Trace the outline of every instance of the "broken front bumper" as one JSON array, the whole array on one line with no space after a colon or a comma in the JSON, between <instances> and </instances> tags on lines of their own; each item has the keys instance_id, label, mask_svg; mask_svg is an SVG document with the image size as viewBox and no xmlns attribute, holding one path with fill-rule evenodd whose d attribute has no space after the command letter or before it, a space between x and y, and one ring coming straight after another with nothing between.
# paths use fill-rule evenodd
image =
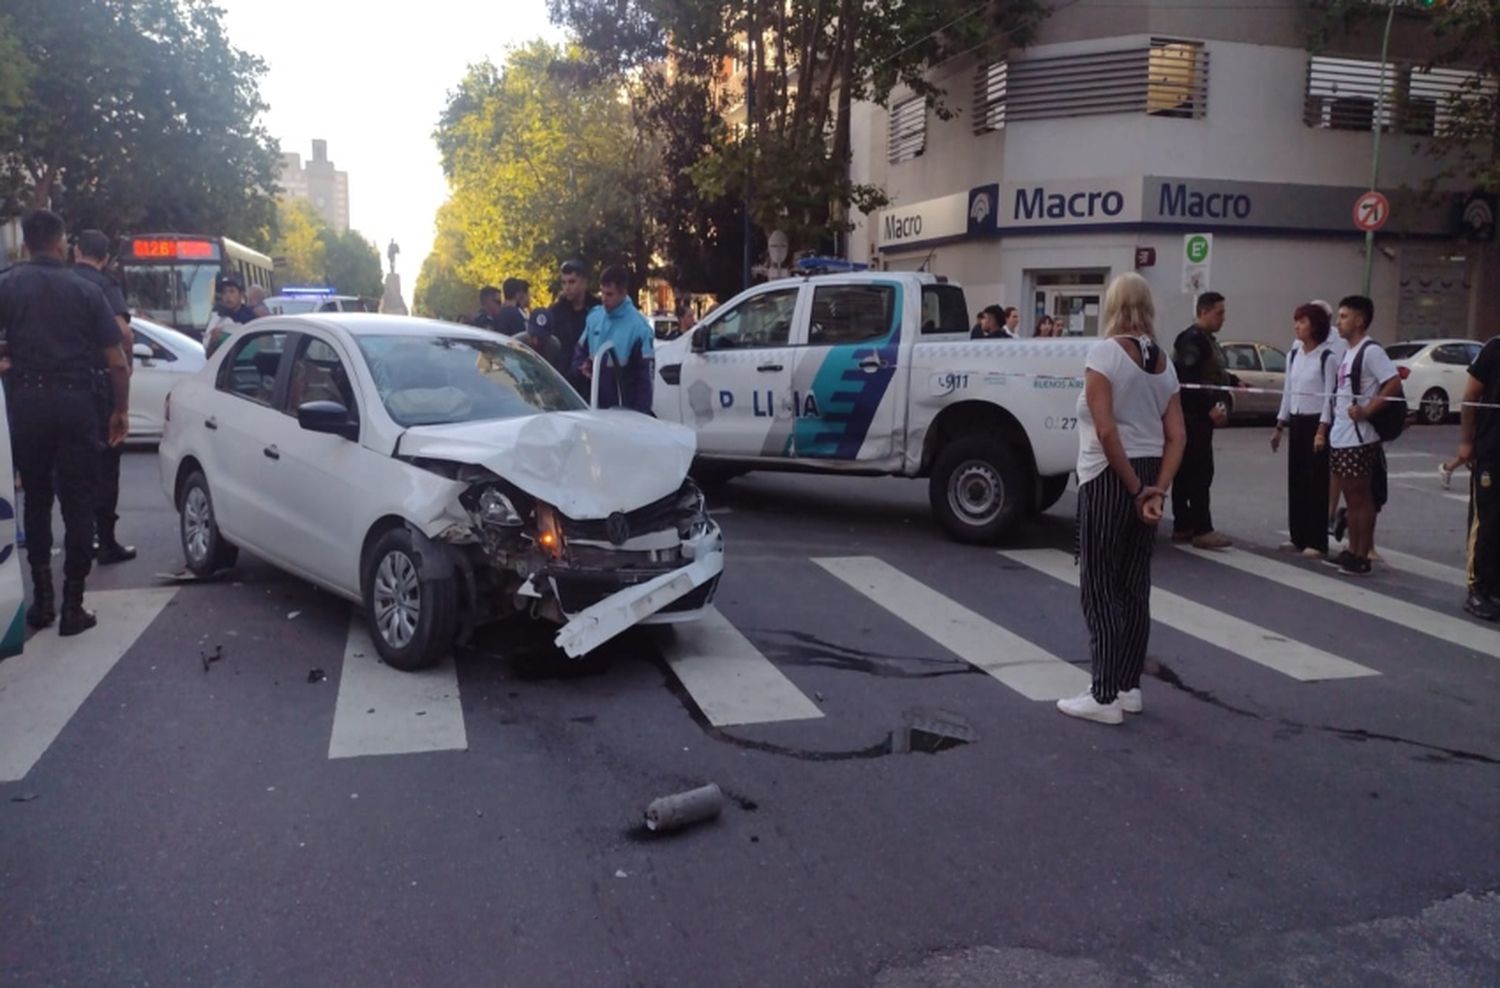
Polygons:
<instances>
[{"instance_id":1,"label":"broken front bumper","mask_svg":"<svg viewBox=\"0 0 1500 988\"><path fill-rule=\"evenodd\" d=\"M553 591L570 620L558 631L554 642L570 657L582 656L636 625L693 620L710 604L724 566L723 535L714 524L704 534L682 545L683 557L693 560L687 565L611 592L607 590L619 585L619 576L558 573L550 577ZM575 613L569 604L586 604Z\"/></svg>"}]
</instances>

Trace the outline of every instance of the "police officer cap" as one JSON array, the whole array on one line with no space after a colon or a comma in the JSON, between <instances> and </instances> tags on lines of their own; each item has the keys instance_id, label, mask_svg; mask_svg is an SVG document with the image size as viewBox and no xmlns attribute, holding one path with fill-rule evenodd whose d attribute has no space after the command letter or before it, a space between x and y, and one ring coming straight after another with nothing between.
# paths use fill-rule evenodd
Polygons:
<instances>
[{"instance_id":1,"label":"police officer cap","mask_svg":"<svg viewBox=\"0 0 1500 988\"><path fill-rule=\"evenodd\" d=\"M219 276L217 283L217 291L221 292L230 287L236 288L242 291L244 290L244 286L238 275L230 274Z\"/></svg>"},{"instance_id":2,"label":"police officer cap","mask_svg":"<svg viewBox=\"0 0 1500 988\"><path fill-rule=\"evenodd\" d=\"M543 308L537 308L531 314L528 321L528 331L532 336L543 337L551 334L550 324L551 320L550 312Z\"/></svg>"}]
</instances>

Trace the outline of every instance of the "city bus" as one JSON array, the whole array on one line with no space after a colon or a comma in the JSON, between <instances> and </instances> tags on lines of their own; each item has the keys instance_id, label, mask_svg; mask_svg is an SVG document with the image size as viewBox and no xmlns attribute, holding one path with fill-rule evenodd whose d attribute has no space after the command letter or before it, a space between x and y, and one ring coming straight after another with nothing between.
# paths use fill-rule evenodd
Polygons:
<instances>
[{"instance_id":1,"label":"city bus","mask_svg":"<svg viewBox=\"0 0 1500 988\"><path fill-rule=\"evenodd\" d=\"M133 312L201 340L216 300L216 281L222 275L237 275L246 289L258 285L271 293L273 277L272 258L228 238L164 233L122 236L117 256L127 301Z\"/></svg>"}]
</instances>

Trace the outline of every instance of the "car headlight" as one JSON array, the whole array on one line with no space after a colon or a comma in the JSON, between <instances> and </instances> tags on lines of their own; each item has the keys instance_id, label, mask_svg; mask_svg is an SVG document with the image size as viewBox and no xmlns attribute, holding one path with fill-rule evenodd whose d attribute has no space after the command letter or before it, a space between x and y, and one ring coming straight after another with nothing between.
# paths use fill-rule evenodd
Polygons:
<instances>
[{"instance_id":1,"label":"car headlight","mask_svg":"<svg viewBox=\"0 0 1500 988\"><path fill-rule=\"evenodd\" d=\"M556 559L562 559L564 543L562 531L555 509L539 501L536 506L536 525L537 529L536 542L550 555Z\"/></svg>"},{"instance_id":2,"label":"car headlight","mask_svg":"<svg viewBox=\"0 0 1500 988\"><path fill-rule=\"evenodd\" d=\"M519 527L525 522L508 497L492 487L483 491L478 499L480 519L483 524L505 527Z\"/></svg>"}]
</instances>

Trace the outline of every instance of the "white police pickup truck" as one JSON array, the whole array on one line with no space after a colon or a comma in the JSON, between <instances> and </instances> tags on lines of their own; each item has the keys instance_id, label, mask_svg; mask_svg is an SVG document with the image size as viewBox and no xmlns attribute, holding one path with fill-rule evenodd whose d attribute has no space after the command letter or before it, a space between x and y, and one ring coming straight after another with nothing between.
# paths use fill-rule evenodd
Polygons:
<instances>
[{"instance_id":1,"label":"white police pickup truck","mask_svg":"<svg viewBox=\"0 0 1500 988\"><path fill-rule=\"evenodd\" d=\"M930 505L945 529L958 541L990 544L1005 537L1029 514L1046 510L1062 496L1077 460L1077 406L1089 341L1064 339L971 341L967 303L960 287L928 273L864 272L775 281L754 287L713 312L689 335L658 346L654 414L697 430L700 481L764 470L930 477Z\"/></svg>"}]
</instances>

